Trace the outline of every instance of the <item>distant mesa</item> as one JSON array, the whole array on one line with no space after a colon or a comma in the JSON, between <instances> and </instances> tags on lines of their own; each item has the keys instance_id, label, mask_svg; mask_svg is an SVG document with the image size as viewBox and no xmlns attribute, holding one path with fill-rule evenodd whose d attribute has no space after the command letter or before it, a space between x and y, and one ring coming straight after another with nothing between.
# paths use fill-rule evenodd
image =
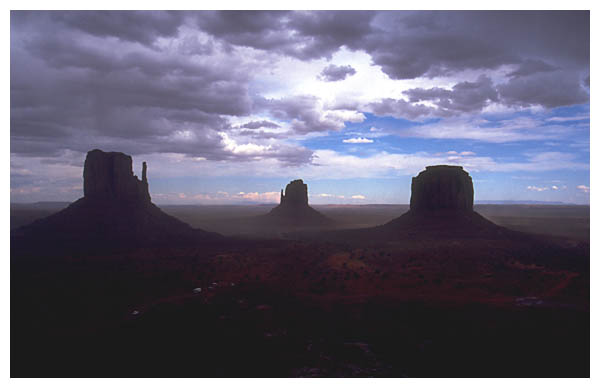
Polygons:
<instances>
[{"instance_id":1,"label":"distant mesa","mask_svg":"<svg viewBox=\"0 0 600 388\"><path fill-rule=\"evenodd\" d=\"M473 206L474 192L472 180L468 173L461 166L457 166L437 165L439 166L428 166L425 171L420 172L417 177L413 177L411 188L410 210L416 213L464 212L469 212L473 211Z\"/></svg>"},{"instance_id":2,"label":"distant mesa","mask_svg":"<svg viewBox=\"0 0 600 388\"><path fill-rule=\"evenodd\" d=\"M469 174L460 166L436 165L438 166L429 166L412 179L410 206L410 210L406 213L384 225L374 228L381 231L388 232L400 231L435 236L459 235L468 236L473 236L492 233L492 235L506 230L486 219L473 210L474 192L472 180Z\"/></svg>"},{"instance_id":3,"label":"distant mesa","mask_svg":"<svg viewBox=\"0 0 600 388\"><path fill-rule=\"evenodd\" d=\"M285 206L293 206L304 207L308 206L308 189L307 185L300 179L289 182L285 189L285 194L283 188L281 191L280 201L280 205Z\"/></svg>"},{"instance_id":4,"label":"distant mesa","mask_svg":"<svg viewBox=\"0 0 600 388\"><path fill-rule=\"evenodd\" d=\"M187 224L165 213L151 202L147 174L147 164L143 163L141 180L133 174L131 156L118 152L106 152L97 149L87 152L83 173L84 186L84 196L59 212L16 230L14 234L16 238L27 238L46 241L50 245L113 246L133 246L196 242L220 237L219 235L192 228Z\"/></svg>"},{"instance_id":5,"label":"distant mesa","mask_svg":"<svg viewBox=\"0 0 600 388\"><path fill-rule=\"evenodd\" d=\"M285 190L281 190L280 204L274 208L266 215L261 217L262 220L276 225L294 227L308 227L325 226L333 224L333 221L308 205L308 186L300 179L291 181L286 187Z\"/></svg>"},{"instance_id":6,"label":"distant mesa","mask_svg":"<svg viewBox=\"0 0 600 388\"><path fill-rule=\"evenodd\" d=\"M505 236L512 235L513 232L494 224L473 210L474 192L472 180L468 173L460 166L437 165L439 166L429 166L412 179L410 206L409 211L383 225L370 228L336 231L321 234L317 239L322 239L349 242L367 242L418 239L441 239L448 238L455 239Z\"/></svg>"}]
</instances>

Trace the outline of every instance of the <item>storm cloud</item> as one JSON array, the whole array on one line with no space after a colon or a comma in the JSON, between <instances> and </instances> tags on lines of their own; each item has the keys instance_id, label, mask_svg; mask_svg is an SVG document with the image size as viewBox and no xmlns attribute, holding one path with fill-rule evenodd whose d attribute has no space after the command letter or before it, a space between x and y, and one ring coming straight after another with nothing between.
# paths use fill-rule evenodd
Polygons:
<instances>
[{"instance_id":1,"label":"storm cloud","mask_svg":"<svg viewBox=\"0 0 600 388\"><path fill-rule=\"evenodd\" d=\"M260 121L252 121L244 124L239 127L244 128L251 129L266 128L278 128L281 126L273 122L266 120L262 120Z\"/></svg>"},{"instance_id":2,"label":"storm cloud","mask_svg":"<svg viewBox=\"0 0 600 388\"><path fill-rule=\"evenodd\" d=\"M433 77L470 69L496 69L503 65L518 65L531 63L532 60L543 61L548 65L576 69L589 68L589 11L560 12L549 11L429 11L425 12L392 12L380 14L380 29L363 40L361 46L372 55L374 63L381 66L384 72L394 79L409 79L421 76Z\"/></svg>"},{"instance_id":3,"label":"storm cloud","mask_svg":"<svg viewBox=\"0 0 600 388\"><path fill-rule=\"evenodd\" d=\"M197 13L197 23L199 28L231 45L249 47L281 54L305 60L329 57L342 46L358 48L361 40L374 30L370 23L376 13L369 11L298 11L294 12L282 11L213 11Z\"/></svg>"},{"instance_id":4,"label":"storm cloud","mask_svg":"<svg viewBox=\"0 0 600 388\"><path fill-rule=\"evenodd\" d=\"M584 89L585 81L580 75L574 72L562 71L557 71L553 72L542 72L522 77L511 79L508 83L497 86L503 102L510 106L528 107L529 106L540 105L544 107L549 108L585 103L589 101L589 93Z\"/></svg>"},{"instance_id":5,"label":"storm cloud","mask_svg":"<svg viewBox=\"0 0 600 388\"><path fill-rule=\"evenodd\" d=\"M490 78L485 76L481 76L474 82L467 81L458 83L450 90L441 88L424 89L420 88L410 89L404 92L408 97L411 103L428 101L434 103L438 108L439 114L444 115L451 115L455 113L464 112L481 111L488 103L498 101L498 94Z\"/></svg>"},{"instance_id":6,"label":"storm cloud","mask_svg":"<svg viewBox=\"0 0 600 388\"><path fill-rule=\"evenodd\" d=\"M38 158L41 165L80 163L81 155L92 148L122 151L133 155L176 154L194 160L247 162L289 166L314 165L315 153L303 140L345 130L348 126L364 123L368 116L386 116L408 120L440 119L440 124L430 129L435 132L461 118L473 118L491 108L503 110L548 109L589 103L589 11L573 11L233 11L11 11L10 42L10 154L21 159ZM25 167L10 167L16 183L33 179ZM466 128L443 132L458 139L476 131ZM507 137L498 132L493 139L501 141Z\"/></svg>"},{"instance_id":7,"label":"storm cloud","mask_svg":"<svg viewBox=\"0 0 600 388\"><path fill-rule=\"evenodd\" d=\"M356 74L356 70L352 66L348 65L342 66L338 66L331 64L324 68L320 74L319 78L325 81L330 82L338 81L346 79L349 76Z\"/></svg>"},{"instance_id":8,"label":"storm cloud","mask_svg":"<svg viewBox=\"0 0 600 388\"><path fill-rule=\"evenodd\" d=\"M173 20L183 20L170 14L149 13L148 23L131 27L133 31L112 29L108 21L113 14L100 12L95 24L82 26L79 21L93 18L96 13L26 13L13 19L11 39L11 152L32 155L56 155L63 149L85 152L92 144L135 154L158 152L173 152L213 159L247 158L247 155L233 153L227 149L218 132L230 127L227 117L250 115L252 102L248 92L249 64L233 54L224 58L185 55L177 47L160 50L147 46L162 34L173 34L177 29L173 27ZM144 13L125 14L115 20L143 18ZM295 159L283 154L270 152L266 157L281 157L287 161ZM36 18L40 19L44 27L37 29ZM150 26L144 35L140 32L146 24ZM53 35L46 32L52 28L58 29ZM119 41L110 38L112 34L118 34ZM159 27L166 22L170 27Z\"/></svg>"},{"instance_id":9,"label":"storm cloud","mask_svg":"<svg viewBox=\"0 0 600 388\"><path fill-rule=\"evenodd\" d=\"M338 131L345 127L345 122L361 122L365 119L364 114L342 109L330 110L324 110L319 101L316 97L308 95L296 95L278 99L266 99L257 104L267 111L274 117L281 120L289 121L292 129L296 132L302 134L313 132Z\"/></svg>"}]
</instances>

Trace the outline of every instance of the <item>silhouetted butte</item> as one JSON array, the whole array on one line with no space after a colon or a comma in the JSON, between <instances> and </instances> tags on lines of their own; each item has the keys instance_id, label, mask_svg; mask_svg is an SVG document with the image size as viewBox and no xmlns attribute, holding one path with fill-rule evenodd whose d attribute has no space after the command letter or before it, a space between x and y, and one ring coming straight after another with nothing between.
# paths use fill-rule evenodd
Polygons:
<instances>
[{"instance_id":1,"label":"silhouetted butte","mask_svg":"<svg viewBox=\"0 0 600 388\"><path fill-rule=\"evenodd\" d=\"M460 166L436 165L438 166L429 166L412 179L410 206L410 210L396 219L374 229L384 234L405 233L425 237L480 237L486 235L496 235L508 232L509 231L491 222L473 210L474 192L472 180L468 173Z\"/></svg>"},{"instance_id":2,"label":"silhouetted butte","mask_svg":"<svg viewBox=\"0 0 600 388\"><path fill-rule=\"evenodd\" d=\"M314 227L331 225L333 221L308 205L308 186L300 179L291 181L286 187L285 190L281 190L280 204L274 208L266 215L261 217L263 222L268 222L277 225L292 227Z\"/></svg>"},{"instance_id":3,"label":"silhouetted butte","mask_svg":"<svg viewBox=\"0 0 600 388\"><path fill-rule=\"evenodd\" d=\"M474 191L471 176L460 166L437 165L439 166L429 166L412 179L410 207L409 211L383 225L369 228L330 232L316 237L320 239L360 243L367 243L375 241L390 241L400 239L426 239L495 237L516 233L495 224L485 218L473 210Z\"/></svg>"},{"instance_id":4,"label":"silhouetted butte","mask_svg":"<svg viewBox=\"0 0 600 388\"><path fill-rule=\"evenodd\" d=\"M131 156L118 152L106 152L96 149L87 153L83 171L84 185L84 196L61 211L48 217L16 230L13 235L18 241L43 241L46 245L46 249L73 247L102 247L139 246L201 241L218 237L219 235L192 228L187 224L163 212L152 203L148 188L147 165L143 163L141 180L133 174Z\"/></svg>"},{"instance_id":5,"label":"silhouetted butte","mask_svg":"<svg viewBox=\"0 0 600 388\"><path fill-rule=\"evenodd\" d=\"M473 210L474 192L472 180L468 173L460 166L436 165L438 166L429 166L412 179L410 206L410 210L406 213L382 226L376 228L383 232L408 231L426 236L435 237L451 236L462 237L477 236L502 233L507 230L486 219Z\"/></svg>"}]
</instances>

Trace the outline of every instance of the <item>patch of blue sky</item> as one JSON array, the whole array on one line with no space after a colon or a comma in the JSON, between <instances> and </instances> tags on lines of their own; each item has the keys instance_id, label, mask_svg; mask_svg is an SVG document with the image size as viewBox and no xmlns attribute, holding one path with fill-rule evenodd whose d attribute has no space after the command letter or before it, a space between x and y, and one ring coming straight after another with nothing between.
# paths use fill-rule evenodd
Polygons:
<instances>
[{"instance_id":1,"label":"patch of blue sky","mask_svg":"<svg viewBox=\"0 0 600 388\"><path fill-rule=\"evenodd\" d=\"M160 193L172 193L176 187L176 192L189 193L215 193L219 191L223 191L232 194L236 194L240 192L248 192L252 191L261 192L266 192L277 191L283 188L292 179L297 179L290 177L276 177L278 178L246 176L203 176L199 177L165 177L153 180L150 185L150 191Z\"/></svg>"},{"instance_id":2,"label":"patch of blue sky","mask_svg":"<svg viewBox=\"0 0 600 388\"><path fill-rule=\"evenodd\" d=\"M537 133L540 138L493 142L477 139L460 138L460 133L454 138L450 137L442 139L419 137L419 127L438 123L441 119L433 119L420 122L388 117L378 117L367 113L365 121L358 123L346 123L346 128L337 132L330 132L327 136L315 137L301 141L302 145L312 149L328 149L358 156L372 154L383 151L390 153L414 153L423 152L433 154L451 151L462 152L466 151L491 157L501 157L508 161L518 161L527 160L532 154L544 152L567 152L577 154L579 160L590 160L585 151L589 148L589 104L585 104L539 112L530 110L500 114L480 115L486 122L478 124L480 128L501 129L514 122L520 122L523 127L514 131ZM358 138L369 139L370 143L345 143L345 141ZM530 117L531 122L517 120Z\"/></svg>"}]
</instances>

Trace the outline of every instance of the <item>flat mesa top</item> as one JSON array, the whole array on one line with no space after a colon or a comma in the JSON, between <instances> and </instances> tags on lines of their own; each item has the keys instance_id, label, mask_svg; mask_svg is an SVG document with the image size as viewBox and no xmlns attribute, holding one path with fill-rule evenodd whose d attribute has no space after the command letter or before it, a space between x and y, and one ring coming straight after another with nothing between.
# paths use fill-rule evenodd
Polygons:
<instances>
[{"instance_id":1,"label":"flat mesa top","mask_svg":"<svg viewBox=\"0 0 600 388\"><path fill-rule=\"evenodd\" d=\"M94 149L90 151L88 151L88 154L95 154L114 155L121 155L127 157L132 157L122 152L112 151L103 151L99 149Z\"/></svg>"},{"instance_id":2,"label":"flat mesa top","mask_svg":"<svg viewBox=\"0 0 600 388\"><path fill-rule=\"evenodd\" d=\"M436 165L434 166L426 166L426 170L443 169L454 169L463 170L463 167L461 166L447 165Z\"/></svg>"}]
</instances>

